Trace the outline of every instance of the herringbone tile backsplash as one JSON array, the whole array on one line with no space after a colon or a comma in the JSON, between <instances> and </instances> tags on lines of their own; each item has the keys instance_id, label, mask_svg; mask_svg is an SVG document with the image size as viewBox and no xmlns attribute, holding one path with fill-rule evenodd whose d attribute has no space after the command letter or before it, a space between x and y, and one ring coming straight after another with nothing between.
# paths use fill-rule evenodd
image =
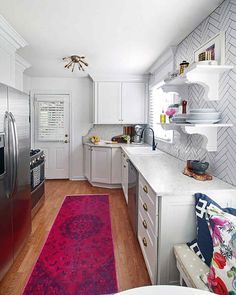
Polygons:
<instances>
[{"instance_id":1,"label":"herringbone tile backsplash","mask_svg":"<svg viewBox=\"0 0 236 295\"><path fill-rule=\"evenodd\" d=\"M220 100L212 102L203 99L203 88L200 86L193 86L189 87L189 94L188 103L190 108L214 108L222 113L223 123L231 123L235 126L231 128L218 128L218 148L217 152L208 152L201 148L203 138L198 135L188 135L175 133L175 137L174 144L170 144L159 142L159 148L183 160L192 159L205 160L210 163L210 172L219 178L231 184L236 185L236 68L223 74L220 80ZM176 56L176 66L185 59L191 63L194 59L194 51L220 31L225 31L226 35L226 64L236 66L236 0L226 0L204 21L185 39L178 45Z\"/></svg>"}]
</instances>

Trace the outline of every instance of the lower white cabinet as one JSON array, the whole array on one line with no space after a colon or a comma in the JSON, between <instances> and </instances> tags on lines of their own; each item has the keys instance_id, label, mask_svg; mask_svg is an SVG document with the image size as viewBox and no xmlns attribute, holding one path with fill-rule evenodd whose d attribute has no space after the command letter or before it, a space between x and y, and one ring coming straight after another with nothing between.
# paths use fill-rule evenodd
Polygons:
<instances>
[{"instance_id":1,"label":"lower white cabinet","mask_svg":"<svg viewBox=\"0 0 236 295\"><path fill-rule=\"evenodd\" d=\"M162 190L160 194L154 192L141 174L139 174L138 219L138 239L152 284L178 284L179 280L179 273L176 267L176 261L174 256L173 247L176 244L188 242L196 238L195 200L193 196L194 192L186 192L184 191L180 194L166 192ZM223 207L236 207L235 189L215 190L205 190L200 187L205 185L199 182L199 191L214 199L217 203Z\"/></svg>"},{"instance_id":2,"label":"lower white cabinet","mask_svg":"<svg viewBox=\"0 0 236 295\"><path fill-rule=\"evenodd\" d=\"M140 174L139 177L139 181L138 214L138 238L147 268L152 284L156 284L157 278L157 239L158 235L157 224L158 224L157 220L157 211L156 209L158 205L158 200L155 193L152 190L148 184Z\"/></svg>"},{"instance_id":3,"label":"lower white cabinet","mask_svg":"<svg viewBox=\"0 0 236 295\"><path fill-rule=\"evenodd\" d=\"M111 181L111 148L106 148L92 147L91 150L91 181L93 182L106 183L110 183Z\"/></svg>"},{"instance_id":4,"label":"lower white cabinet","mask_svg":"<svg viewBox=\"0 0 236 295\"><path fill-rule=\"evenodd\" d=\"M121 147L107 147L101 146L101 147L84 144L84 172L85 176L92 184L102 186L102 184L107 185L121 185Z\"/></svg>"},{"instance_id":5,"label":"lower white cabinet","mask_svg":"<svg viewBox=\"0 0 236 295\"><path fill-rule=\"evenodd\" d=\"M91 154L90 156L91 151L91 147L88 145L84 145L84 174L87 179L90 179L91 177Z\"/></svg>"},{"instance_id":6,"label":"lower white cabinet","mask_svg":"<svg viewBox=\"0 0 236 295\"><path fill-rule=\"evenodd\" d=\"M128 158L124 152L121 152L122 173L122 187L126 202L127 204L128 202L128 162L129 162Z\"/></svg>"}]
</instances>

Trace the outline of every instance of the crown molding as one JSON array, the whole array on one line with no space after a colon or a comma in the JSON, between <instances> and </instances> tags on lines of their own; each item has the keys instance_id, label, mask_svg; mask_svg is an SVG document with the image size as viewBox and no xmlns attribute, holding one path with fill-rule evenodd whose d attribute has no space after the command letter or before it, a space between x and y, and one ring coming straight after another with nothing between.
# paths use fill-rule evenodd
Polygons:
<instances>
[{"instance_id":1,"label":"crown molding","mask_svg":"<svg viewBox=\"0 0 236 295\"><path fill-rule=\"evenodd\" d=\"M166 64L172 62L174 63L175 53L177 48L176 46L172 46L169 48L160 55L154 63L148 70L148 72L152 74L158 70L156 69L159 69L163 67L165 63Z\"/></svg>"},{"instance_id":2,"label":"crown molding","mask_svg":"<svg viewBox=\"0 0 236 295\"><path fill-rule=\"evenodd\" d=\"M0 15L0 36L3 38L15 48L16 50L22 47L24 47L28 45L28 44L19 33L16 32L14 28L10 25L2 15Z\"/></svg>"},{"instance_id":3,"label":"crown molding","mask_svg":"<svg viewBox=\"0 0 236 295\"><path fill-rule=\"evenodd\" d=\"M125 75L103 74L96 74L90 73L89 76L94 82L103 82L101 81L108 82L144 82L148 82L149 76L149 74L139 75Z\"/></svg>"},{"instance_id":4,"label":"crown molding","mask_svg":"<svg viewBox=\"0 0 236 295\"><path fill-rule=\"evenodd\" d=\"M28 62L18 54L16 53L15 55L15 59L16 65L20 67L23 71L26 69L31 67L31 64Z\"/></svg>"}]
</instances>

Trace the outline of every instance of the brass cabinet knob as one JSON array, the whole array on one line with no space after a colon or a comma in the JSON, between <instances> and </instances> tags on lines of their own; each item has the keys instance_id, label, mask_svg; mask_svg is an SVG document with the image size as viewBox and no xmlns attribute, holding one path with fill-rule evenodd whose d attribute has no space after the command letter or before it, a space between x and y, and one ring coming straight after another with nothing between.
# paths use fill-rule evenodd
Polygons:
<instances>
[{"instance_id":1,"label":"brass cabinet knob","mask_svg":"<svg viewBox=\"0 0 236 295\"><path fill-rule=\"evenodd\" d=\"M143 187L143 191L146 193L148 193L148 189L146 185Z\"/></svg>"},{"instance_id":2,"label":"brass cabinet knob","mask_svg":"<svg viewBox=\"0 0 236 295\"><path fill-rule=\"evenodd\" d=\"M143 226L146 230L147 228L147 223L144 219L143 221Z\"/></svg>"},{"instance_id":3,"label":"brass cabinet knob","mask_svg":"<svg viewBox=\"0 0 236 295\"><path fill-rule=\"evenodd\" d=\"M65 137L68 137L68 134L65 134Z\"/></svg>"},{"instance_id":4,"label":"brass cabinet knob","mask_svg":"<svg viewBox=\"0 0 236 295\"><path fill-rule=\"evenodd\" d=\"M145 238L145 236L142 240L144 246L147 247L147 242Z\"/></svg>"},{"instance_id":5,"label":"brass cabinet knob","mask_svg":"<svg viewBox=\"0 0 236 295\"><path fill-rule=\"evenodd\" d=\"M148 207L146 203L144 203L143 206L144 210L147 211L148 211Z\"/></svg>"},{"instance_id":6,"label":"brass cabinet knob","mask_svg":"<svg viewBox=\"0 0 236 295\"><path fill-rule=\"evenodd\" d=\"M65 140L64 143L68 143L68 140Z\"/></svg>"}]
</instances>

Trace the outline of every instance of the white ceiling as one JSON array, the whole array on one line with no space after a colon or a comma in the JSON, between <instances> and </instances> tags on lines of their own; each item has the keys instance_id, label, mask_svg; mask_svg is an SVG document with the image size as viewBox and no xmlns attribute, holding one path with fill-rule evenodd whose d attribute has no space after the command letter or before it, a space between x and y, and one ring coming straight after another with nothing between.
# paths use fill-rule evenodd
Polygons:
<instances>
[{"instance_id":1,"label":"white ceiling","mask_svg":"<svg viewBox=\"0 0 236 295\"><path fill-rule=\"evenodd\" d=\"M116 0L0 0L0 13L30 45L20 50L19 54L31 63L32 67L26 71L29 75L34 76L77 77L88 73L103 74L144 74L163 51L171 45L176 45L187 35L223 1L217 0ZM63 67L62 57L74 54L84 54L87 58L89 65L87 73L76 72L72 74Z\"/></svg>"}]
</instances>

